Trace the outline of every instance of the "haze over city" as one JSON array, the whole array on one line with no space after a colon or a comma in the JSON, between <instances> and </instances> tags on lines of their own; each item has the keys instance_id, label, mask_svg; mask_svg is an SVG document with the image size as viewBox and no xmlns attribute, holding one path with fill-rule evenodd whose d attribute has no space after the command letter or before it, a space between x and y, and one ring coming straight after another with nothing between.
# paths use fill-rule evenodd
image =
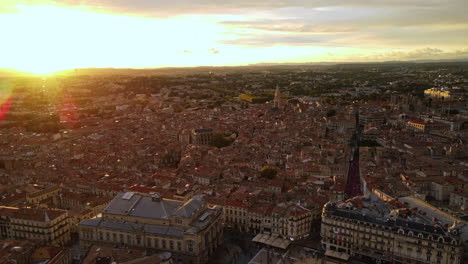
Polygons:
<instances>
[{"instance_id":1,"label":"haze over city","mask_svg":"<svg viewBox=\"0 0 468 264\"><path fill-rule=\"evenodd\" d=\"M199 1L185 0L177 1L75 0L3 0L0 4L0 22L2 33L2 40L0 44L0 67L40 74L45 74L60 70L91 67L146 68L174 66L231 65L242 65L260 63L359 62L405 60L422 60L459 59L468 57L468 25L467 20L468 6L465 0L370 1L366 0L328 1L307 0L265 1L254 0L250 1Z\"/></svg>"},{"instance_id":2,"label":"haze over city","mask_svg":"<svg viewBox=\"0 0 468 264\"><path fill-rule=\"evenodd\" d=\"M280 1L232 0L0 0L0 264L421 264L468 264L468 0L286 0Z\"/></svg>"}]
</instances>

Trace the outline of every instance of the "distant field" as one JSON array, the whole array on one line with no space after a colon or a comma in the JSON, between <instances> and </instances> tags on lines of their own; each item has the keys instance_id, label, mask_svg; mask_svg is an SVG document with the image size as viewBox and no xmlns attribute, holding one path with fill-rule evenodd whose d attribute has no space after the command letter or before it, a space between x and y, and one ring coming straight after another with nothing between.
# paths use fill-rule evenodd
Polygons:
<instances>
[{"instance_id":1,"label":"distant field","mask_svg":"<svg viewBox=\"0 0 468 264\"><path fill-rule=\"evenodd\" d=\"M239 97L241 99L248 102L253 103L264 103L269 100L271 99L271 98L264 96L257 96L246 94L240 94Z\"/></svg>"}]
</instances>

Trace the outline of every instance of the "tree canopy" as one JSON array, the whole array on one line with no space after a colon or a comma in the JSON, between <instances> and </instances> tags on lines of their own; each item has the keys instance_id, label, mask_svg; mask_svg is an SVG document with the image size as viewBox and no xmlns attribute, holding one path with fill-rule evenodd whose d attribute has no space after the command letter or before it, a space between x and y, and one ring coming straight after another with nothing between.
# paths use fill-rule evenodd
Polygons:
<instances>
[{"instance_id":1,"label":"tree canopy","mask_svg":"<svg viewBox=\"0 0 468 264\"><path fill-rule=\"evenodd\" d=\"M270 166L264 166L260 171L261 178L262 177L270 179L273 179L277 174L278 173L276 169Z\"/></svg>"}]
</instances>

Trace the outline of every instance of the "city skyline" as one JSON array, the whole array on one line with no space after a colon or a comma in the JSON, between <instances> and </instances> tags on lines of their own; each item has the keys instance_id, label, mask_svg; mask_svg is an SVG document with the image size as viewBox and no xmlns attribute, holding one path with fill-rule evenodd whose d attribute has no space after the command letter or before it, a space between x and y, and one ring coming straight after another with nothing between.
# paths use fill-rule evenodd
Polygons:
<instances>
[{"instance_id":1,"label":"city skyline","mask_svg":"<svg viewBox=\"0 0 468 264\"><path fill-rule=\"evenodd\" d=\"M60 70L94 67L133 68L147 68L187 66L232 66L262 63L355 62L403 60L456 59L468 57L468 31L467 6L462 0L436 1L367 1L363 0L341 1L238 1L234 3L227 1L176 1L109 1L105 0L89 1L68 0L60 1L32 0L28 1L8 0L0 3L0 24L8 26L3 29L3 40L0 44L0 67L39 74L46 74Z\"/></svg>"}]
</instances>

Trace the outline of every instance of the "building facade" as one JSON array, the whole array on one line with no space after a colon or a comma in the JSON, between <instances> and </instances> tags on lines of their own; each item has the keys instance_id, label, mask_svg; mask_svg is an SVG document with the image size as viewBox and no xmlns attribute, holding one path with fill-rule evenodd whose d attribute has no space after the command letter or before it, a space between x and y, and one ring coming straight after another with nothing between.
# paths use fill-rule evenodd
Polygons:
<instances>
[{"instance_id":1,"label":"building facade","mask_svg":"<svg viewBox=\"0 0 468 264\"><path fill-rule=\"evenodd\" d=\"M191 134L191 138L190 143L195 144L208 145L212 142L213 136L213 129L209 128L203 128L199 129L196 129L192 130Z\"/></svg>"},{"instance_id":2,"label":"building facade","mask_svg":"<svg viewBox=\"0 0 468 264\"><path fill-rule=\"evenodd\" d=\"M446 228L440 224L426 217L414 208L397 208L402 205L392 202L386 203L373 194L369 197L355 197L347 201L329 202L323 208L321 229L322 245L326 256L338 263L346 263L350 258L354 258L371 263L417 263L452 264L463 263L463 246L460 237L461 226L456 225Z\"/></svg>"},{"instance_id":3,"label":"building facade","mask_svg":"<svg viewBox=\"0 0 468 264\"><path fill-rule=\"evenodd\" d=\"M450 195L449 205L454 207L459 208L462 210L464 210L468 209L468 193L464 192L451 192Z\"/></svg>"},{"instance_id":4,"label":"building facade","mask_svg":"<svg viewBox=\"0 0 468 264\"><path fill-rule=\"evenodd\" d=\"M26 202L29 204L38 204L42 202L52 198L58 196L62 189L63 188L56 186L54 186L29 194L26 195Z\"/></svg>"},{"instance_id":5,"label":"building facade","mask_svg":"<svg viewBox=\"0 0 468 264\"><path fill-rule=\"evenodd\" d=\"M432 88L424 90L424 95L428 97L431 97L437 99L449 99L453 96L451 96L451 91L447 89L441 88Z\"/></svg>"},{"instance_id":6,"label":"building facade","mask_svg":"<svg viewBox=\"0 0 468 264\"><path fill-rule=\"evenodd\" d=\"M254 234L266 234L277 235L281 237L293 240L297 240L309 236L314 218L312 211L297 204L285 204L273 205L269 203L256 203L250 206L246 203L232 200L227 202L223 208L224 209L225 223L229 226L244 232L248 232Z\"/></svg>"},{"instance_id":7,"label":"building facade","mask_svg":"<svg viewBox=\"0 0 468 264\"><path fill-rule=\"evenodd\" d=\"M44 241L48 244L55 246L63 246L70 241L70 225L68 212L63 210L49 210L25 208L4 207L0 207L0 239L39 239Z\"/></svg>"},{"instance_id":8,"label":"building facade","mask_svg":"<svg viewBox=\"0 0 468 264\"><path fill-rule=\"evenodd\" d=\"M418 118L413 118L407 122L408 127L412 128L412 129L421 131L426 132L428 132L436 130L442 130L449 131L450 129L450 125L442 122L431 120L433 119L426 120Z\"/></svg>"},{"instance_id":9,"label":"building facade","mask_svg":"<svg viewBox=\"0 0 468 264\"><path fill-rule=\"evenodd\" d=\"M223 242L222 209L216 206L209 206L199 197L194 197L186 201L166 199L157 194L149 195L131 192L118 194L102 212L102 217L85 220L79 224L80 247L86 249L93 245L104 245L123 246L135 248L141 248L155 252L168 251L172 252L176 259L184 263L206 263L218 245Z\"/></svg>"}]
</instances>

